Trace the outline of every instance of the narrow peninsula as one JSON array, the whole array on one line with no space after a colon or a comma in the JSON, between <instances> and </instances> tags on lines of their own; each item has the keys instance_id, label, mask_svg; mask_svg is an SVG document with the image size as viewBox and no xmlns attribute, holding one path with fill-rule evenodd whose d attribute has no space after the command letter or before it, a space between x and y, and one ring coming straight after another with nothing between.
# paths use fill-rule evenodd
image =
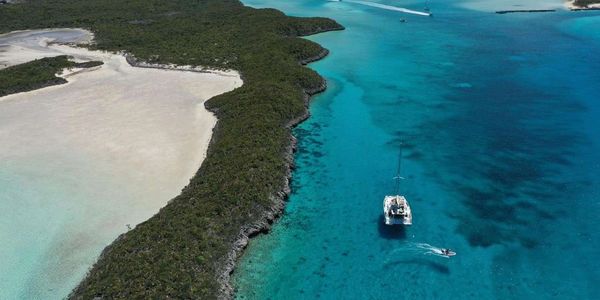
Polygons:
<instances>
[{"instance_id":1,"label":"narrow peninsula","mask_svg":"<svg viewBox=\"0 0 600 300\"><path fill-rule=\"evenodd\" d=\"M0 97L16 93L29 91L53 85L63 84L68 81L61 77L56 76L57 73L61 73L64 69L89 68L96 67L103 64L101 61L95 61L79 63L71 61L68 56L59 56L55 57L51 57L38 59L27 63L21 64L4 69L0 69Z\"/></svg>"},{"instance_id":2,"label":"narrow peninsula","mask_svg":"<svg viewBox=\"0 0 600 300\"><path fill-rule=\"evenodd\" d=\"M325 81L317 73L302 65L325 56L328 51L319 45L298 37L344 28L331 19L289 17L274 9L257 9L246 7L236 0L144 0L122 1L100 0L77 1L59 0L35 1L31 0L0 6L0 33L38 28L84 28L94 33L95 44L86 46L94 50L126 53L135 63L206 67L214 69L239 71L245 84L232 91L215 97L206 102L206 107L219 118L206 157L201 167L179 195L152 217L121 236L105 249L89 273L70 295L70 299L200 299L231 298L233 293L228 281L235 260L247 242L248 236L265 229L281 211L287 194L294 143L290 127L307 117L307 101L309 96L325 89ZM54 66L49 64L46 74Z\"/></svg>"}]
</instances>

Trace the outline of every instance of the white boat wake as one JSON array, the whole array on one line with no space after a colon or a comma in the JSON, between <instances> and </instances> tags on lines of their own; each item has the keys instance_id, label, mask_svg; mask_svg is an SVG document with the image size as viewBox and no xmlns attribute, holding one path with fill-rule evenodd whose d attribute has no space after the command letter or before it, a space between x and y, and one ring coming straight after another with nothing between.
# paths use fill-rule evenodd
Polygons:
<instances>
[{"instance_id":1,"label":"white boat wake","mask_svg":"<svg viewBox=\"0 0 600 300\"><path fill-rule=\"evenodd\" d=\"M451 250L447 250L450 252L446 253L444 252L444 248L439 248L426 243L414 243L410 242L402 246L393 250L389 255L389 257L394 257L398 254L402 253L410 255L431 255L448 258L457 254ZM389 258L386 261L387 264L389 262Z\"/></svg>"},{"instance_id":2,"label":"white boat wake","mask_svg":"<svg viewBox=\"0 0 600 300\"><path fill-rule=\"evenodd\" d=\"M456 253L449 250L446 250L450 252L449 253L445 253L443 248L439 248L426 243L417 243L414 245L418 248L427 251L422 254L429 255L433 255L448 258L452 256L456 255Z\"/></svg>"},{"instance_id":3,"label":"white boat wake","mask_svg":"<svg viewBox=\"0 0 600 300\"><path fill-rule=\"evenodd\" d=\"M405 8L393 6L377 3L365 1L351 0L345 0L342 2L346 2L353 3L378 8L392 11L396 11L411 14L425 16L431 16L431 14L429 13L412 10ZM337 2L341 2L343 1L339 1Z\"/></svg>"}]
</instances>

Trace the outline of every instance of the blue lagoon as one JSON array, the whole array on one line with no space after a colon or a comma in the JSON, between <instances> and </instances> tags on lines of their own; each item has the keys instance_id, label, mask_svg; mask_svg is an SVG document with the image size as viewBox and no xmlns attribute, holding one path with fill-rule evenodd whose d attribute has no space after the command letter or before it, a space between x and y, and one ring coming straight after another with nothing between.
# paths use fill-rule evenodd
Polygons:
<instances>
[{"instance_id":1,"label":"blue lagoon","mask_svg":"<svg viewBox=\"0 0 600 300\"><path fill-rule=\"evenodd\" d=\"M291 15L332 17L345 26L347 30L309 37L332 51L329 57L311 66L328 80L329 90L313 99L310 108L312 117L294 130L299 142L291 194L285 213L269 234L252 239L233 276L238 299L380 299L391 295L404 299L591 299L599 296L600 263L595 257L599 249L600 197L600 102L600 56L599 12L570 12L561 9L561 1L524 1L519 8L560 8L554 13L496 15L494 9L512 9L517 1L429 1L432 18L355 3L306 0L285 1L247 0L246 5L278 8ZM402 191L412 206L413 225L407 228L385 227L382 218L382 199L393 190L399 148L403 151ZM375 3L423 11L424 1L375 1ZM451 259L430 255L424 244L453 249L459 254Z\"/></svg>"}]
</instances>

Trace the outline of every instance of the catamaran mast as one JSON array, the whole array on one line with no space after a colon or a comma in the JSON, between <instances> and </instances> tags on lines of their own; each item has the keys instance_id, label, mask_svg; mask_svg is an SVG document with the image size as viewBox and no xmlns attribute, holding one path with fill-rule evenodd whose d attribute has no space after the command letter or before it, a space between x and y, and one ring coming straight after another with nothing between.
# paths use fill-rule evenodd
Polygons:
<instances>
[{"instance_id":1,"label":"catamaran mast","mask_svg":"<svg viewBox=\"0 0 600 300\"><path fill-rule=\"evenodd\" d=\"M396 179L396 195L399 195L400 193L400 181L404 178L400 176L401 172L401 168L402 150L402 146L401 144L400 148L398 160L398 166L396 176L393 178Z\"/></svg>"}]
</instances>

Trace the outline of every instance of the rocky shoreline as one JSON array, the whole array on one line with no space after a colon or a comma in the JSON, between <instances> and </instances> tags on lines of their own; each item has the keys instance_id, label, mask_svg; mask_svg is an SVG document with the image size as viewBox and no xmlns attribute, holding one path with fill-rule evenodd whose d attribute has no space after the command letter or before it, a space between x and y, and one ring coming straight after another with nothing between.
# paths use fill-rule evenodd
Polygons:
<instances>
[{"instance_id":1,"label":"rocky shoreline","mask_svg":"<svg viewBox=\"0 0 600 300\"><path fill-rule=\"evenodd\" d=\"M237 239L233 243L232 248L228 254L221 272L218 277L220 287L218 300L228 300L233 298L234 294L234 290L231 284L231 275L235 269L238 258L240 258L251 239L259 234L269 232L273 223L280 217L284 210L286 202L291 192L290 183L294 166L294 155L297 145L297 139L290 133L290 138L289 145L286 149L284 156L286 164L286 174L283 180L283 189L271 197L271 206L268 210L264 211L255 223L248 224L241 229ZM312 89L303 89L305 108L304 114L290 121L286 126L290 130L310 117L310 113L308 109L311 97L326 90L327 86L326 80L322 78L322 82L319 87ZM325 58L329 53L328 49L324 49L318 55L299 61L303 65Z\"/></svg>"},{"instance_id":2,"label":"rocky shoreline","mask_svg":"<svg viewBox=\"0 0 600 300\"><path fill-rule=\"evenodd\" d=\"M289 144L284 154L284 158L286 165L286 174L283 180L283 189L271 197L272 204L269 210L265 210L259 218L257 222L244 226L240 231L239 237L235 240L224 264L223 270L217 278L221 286L218 299L232 299L234 295L234 291L231 285L231 275L235 268L237 260L240 257L247 246L251 238L259 234L269 232L273 223L281 216L285 207L285 203L291 192L290 183L294 166L294 153L296 150L297 140L290 132L290 139ZM127 61L130 65L135 67L187 71L205 73L215 73L226 76L232 76L229 71L209 69L200 67L157 64L153 64L138 60L132 54L123 53ZM304 96L305 110L304 114L297 118L290 121L286 126L290 130L310 117L308 108L311 97L326 90L327 84L324 78L321 83L317 88L303 90ZM305 65L323 59L329 54L329 50L324 48L318 55L299 61L300 64ZM104 256L110 247L109 245L101 254L100 257ZM327 31L322 30L310 34L315 34ZM123 234L116 239L120 239L125 235Z\"/></svg>"},{"instance_id":3,"label":"rocky shoreline","mask_svg":"<svg viewBox=\"0 0 600 300\"><path fill-rule=\"evenodd\" d=\"M300 64L305 65L319 60L324 58L325 57L329 54L329 51L326 49L324 49L319 55L305 59L300 61Z\"/></svg>"}]
</instances>

